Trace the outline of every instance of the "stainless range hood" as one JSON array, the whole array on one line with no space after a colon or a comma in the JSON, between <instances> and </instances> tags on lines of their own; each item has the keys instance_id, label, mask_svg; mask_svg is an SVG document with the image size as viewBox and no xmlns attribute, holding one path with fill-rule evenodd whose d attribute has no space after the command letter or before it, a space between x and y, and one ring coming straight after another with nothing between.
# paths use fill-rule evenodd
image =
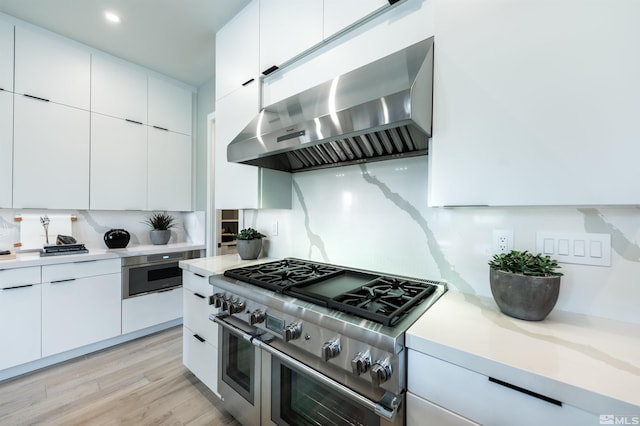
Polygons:
<instances>
[{"instance_id":1,"label":"stainless range hood","mask_svg":"<svg viewBox=\"0 0 640 426\"><path fill-rule=\"evenodd\" d=\"M433 37L423 41L310 89L266 107L251 122L227 147L228 161L293 172L427 154L428 139L431 135L433 70Z\"/></svg>"}]
</instances>

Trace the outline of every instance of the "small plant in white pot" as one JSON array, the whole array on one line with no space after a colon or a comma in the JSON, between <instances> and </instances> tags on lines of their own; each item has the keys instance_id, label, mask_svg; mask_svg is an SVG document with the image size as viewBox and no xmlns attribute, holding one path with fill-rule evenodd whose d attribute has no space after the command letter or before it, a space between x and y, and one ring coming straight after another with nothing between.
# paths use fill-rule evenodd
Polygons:
<instances>
[{"instance_id":1,"label":"small plant in white pot","mask_svg":"<svg viewBox=\"0 0 640 426\"><path fill-rule=\"evenodd\" d=\"M171 237L171 230L175 225L175 219L170 215L164 212L162 213L155 213L146 219L145 223L151 227L150 236L152 244L159 245L167 244Z\"/></svg>"},{"instance_id":2,"label":"small plant in white pot","mask_svg":"<svg viewBox=\"0 0 640 426\"><path fill-rule=\"evenodd\" d=\"M561 273L556 271L560 267L556 261L547 256L540 254L533 255L527 251L522 252L513 250L508 253L495 254L489 263L490 269L490 284L493 297L501 311L505 314L520 319L534 321L543 320L551 312L557 301L559 293Z\"/></svg>"},{"instance_id":3,"label":"small plant in white pot","mask_svg":"<svg viewBox=\"0 0 640 426\"><path fill-rule=\"evenodd\" d=\"M237 248L239 256L244 260L257 259L262 249L262 239L266 236L252 228L247 228L242 230L236 235L237 243Z\"/></svg>"}]
</instances>

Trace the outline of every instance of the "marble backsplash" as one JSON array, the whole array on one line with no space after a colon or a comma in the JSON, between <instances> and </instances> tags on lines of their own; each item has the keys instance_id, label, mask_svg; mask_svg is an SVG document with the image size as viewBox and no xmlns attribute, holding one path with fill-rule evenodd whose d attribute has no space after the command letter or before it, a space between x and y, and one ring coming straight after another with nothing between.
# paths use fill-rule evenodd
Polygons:
<instances>
[{"instance_id":1,"label":"marble backsplash","mask_svg":"<svg viewBox=\"0 0 640 426\"><path fill-rule=\"evenodd\" d=\"M14 218L23 215L73 215L78 219L72 223L72 236L80 243L84 243L88 249L107 249L103 239L105 232L115 228L127 230L131 236L130 245L151 245L149 233L150 227L143 222L153 212L137 211L107 211L65 210L13 209L0 209L0 250L8 250L21 251L20 247L15 248L13 244L21 242L20 225ZM176 218L176 225L172 230L171 243L191 242L200 244L204 244L204 212L168 212ZM55 235L50 238L54 244Z\"/></svg>"},{"instance_id":2,"label":"marble backsplash","mask_svg":"<svg viewBox=\"0 0 640 426\"><path fill-rule=\"evenodd\" d=\"M451 287L467 293L490 297L488 262L491 257L492 234L494 229L510 229L514 231L514 249L535 251L535 235L537 231L572 233L606 233L611 235L612 253L611 267L561 264L563 275L557 309L631 322L640 323L640 243L640 209L636 207L481 207L428 208L428 159L424 157L412 158L294 174L293 210L245 210L245 225L254 227L269 236L265 241L265 254L272 257L291 256L408 276L447 281ZM270 235L274 222L278 222L278 236Z\"/></svg>"}]
</instances>

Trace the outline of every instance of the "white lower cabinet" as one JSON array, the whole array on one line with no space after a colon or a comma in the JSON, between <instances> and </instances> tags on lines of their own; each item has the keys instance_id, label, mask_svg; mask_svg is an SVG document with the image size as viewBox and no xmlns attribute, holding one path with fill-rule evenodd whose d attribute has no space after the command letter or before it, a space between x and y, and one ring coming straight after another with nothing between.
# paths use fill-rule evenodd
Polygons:
<instances>
[{"instance_id":1,"label":"white lower cabinet","mask_svg":"<svg viewBox=\"0 0 640 426\"><path fill-rule=\"evenodd\" d=\"M13 93L4 90L0 90L0 208L12 208L13 169Z\"/></svg>"},{"instance_id":2,"label":"white lower cabinet","mask_svg":"<svg viewBox=\"0 0 640 426\"><path fill-rule=\"evenodd\" d=\"M425 424L428 415L432 415L437 419L443 419L441 423L437 421L433 424L466 424L509 425L513 424L534 426L555 424L572 425L598 424L598 415L553 399L548 395L542 395L534 389L527 388L525 384L508 382L503 377L497 382L485 375L413 350L408 350L408 394L412 395L407 402L408 420L424 418L423 422L413 423L407 422L407 425Z\"/></svg>"},{"instance_id":3,"label":"white lower cabinet","mask_svg":"<svg viewBox=\"0 0 640 426\"><path fill-rule=\"evenodd\" d=\"M161 324L170 321L178 319L182 317L182 288L176 288L171 290L143 295L122 300L122 334L128 333Z\"/></svg>"},{"instance_id":4,"label":"white lower cabinet","mask_svg":"<svg viewBox=\"0 0 640 426\"><path fill-rule=\"evenodd\" d=\"M111 338L120 335L121 321L121 273L120 258L111 260L91 261L42 266L42 356L49 356Z\"/></svg>"},{"instance_id":5,"label":"white lower cabinet","mask_svg":"<svg viewBox=\"0 0 640 426\"><path fill-rule=\"evenodd\" d=\"M40 267L30 267L5 270L0 270L0 341L3 342L0 352L0 370L1 370L41 358L41 300Z\"/></svg>"},{"instance_id":6,"label":"white lower cabinet","mask_svg":"<svg viewBox=\"0 0 640 426\"><path fill-rule=\"evenodd\" d=\"M406 426L419 426L427 424L442 426L469 426L478 424L441 407L410 392L406 393Z\"/></svg>"},{"instance_id":7,"label":"white lower cabinet","mask_svg":"<svg viewBox=\"0 0 640 426\"><path fill-rule=\"evenodd\" d=\"M212 288L208 281L208 277L200 275L187 271L183 271L183 284L184 288L183 307L184 312L183 343L183 364L201 381L217 395L218 335L218 325L209 320L209 315L216 311L209 303L209 299L212 294Z\"/></svg>"}]
</instances>

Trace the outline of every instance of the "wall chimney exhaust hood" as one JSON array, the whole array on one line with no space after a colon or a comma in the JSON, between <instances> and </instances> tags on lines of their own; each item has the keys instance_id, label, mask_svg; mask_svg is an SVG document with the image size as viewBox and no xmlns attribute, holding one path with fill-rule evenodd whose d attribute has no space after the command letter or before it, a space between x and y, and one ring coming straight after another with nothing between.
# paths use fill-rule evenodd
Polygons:
<instances>
[{"instance_id":1,"label":"wall chimney exhaust hood","mask_svg":"<svg viewBox=\"0 0 640 426\"><path fill-rule=\"evenodd\" d=\"M227 146L227 161L293 172L427 154L432 125L433 41L432 37L397 52L264 108L240 134Z\"/></svg>"}]
</instances>

